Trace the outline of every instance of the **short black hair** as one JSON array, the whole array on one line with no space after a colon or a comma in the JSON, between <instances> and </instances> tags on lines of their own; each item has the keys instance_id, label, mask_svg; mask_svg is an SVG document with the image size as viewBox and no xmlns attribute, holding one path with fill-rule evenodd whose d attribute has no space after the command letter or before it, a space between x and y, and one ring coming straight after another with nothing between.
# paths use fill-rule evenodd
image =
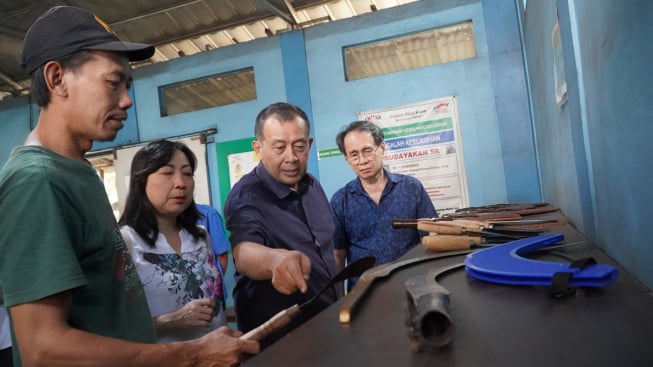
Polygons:
<instances>
[{"instance_id":1,"label":"short black hair","mask_svg":"<svg viewBox=\"0 0 653 367\"><path fill-rule=\"evenodd\" d=\"M359 131L368 132L373 137L374 141L377 146L384 142L384 134L379 126L369 121L360 121L352 122L341 130L336 137L336 143L340 152L346 156L346 150L345 152L344 142L345 136L349 133L353 131Z\"/></svg>"},{"instance_id":2,"label":"short black hair","mask_svg":"<svg viewBox=\"0 0 653 367\"><path fill-rule=\"evenodd\" d=\"M307 129L307 136L310 132L310 122L305 112L296 105L284 102L278 102L269 105L259 112L256 119L255 126L255 136L258 141L263 141L263 126L266 120L272 115L276 115L283 121L290 121L298 117L305 121Z\"/></svg>"}]
</instances>

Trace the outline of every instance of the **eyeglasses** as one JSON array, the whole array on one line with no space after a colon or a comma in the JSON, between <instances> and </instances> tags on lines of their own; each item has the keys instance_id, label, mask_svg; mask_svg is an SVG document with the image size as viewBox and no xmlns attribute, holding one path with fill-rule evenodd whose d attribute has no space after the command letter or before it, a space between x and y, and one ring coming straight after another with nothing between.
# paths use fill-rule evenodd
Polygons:
<instances>
[{"instance_id":1,"label":"eyeglasses","mask_svg":"<svg viewBox=\"0 0 653 367\"><path fill-rule=\"evenodd\" d=\"M374 149L370 147L365 148L360 151L360 153L358 152L353 152L347 155L347 159L351 164L356 165L360 163L361 159L361 158L365 158L365 161L371 160L376 153L379 148L377 145Z\"/></svg>"}]
</instances>

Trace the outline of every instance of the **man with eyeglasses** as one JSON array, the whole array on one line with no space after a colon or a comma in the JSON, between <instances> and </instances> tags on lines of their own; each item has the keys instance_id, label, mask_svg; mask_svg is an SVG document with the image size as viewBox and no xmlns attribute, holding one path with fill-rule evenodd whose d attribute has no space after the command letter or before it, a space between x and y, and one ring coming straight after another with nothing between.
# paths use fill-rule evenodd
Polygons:
<instances>
[{"instance_id":1,"label":"man with eyeglasses","mask_svg":"<svg viewBox=\"0 0 653 367\"><path fill-rule=\"evenodd\" d=\"M386 149L383 132L377 125L368 121L354 121L337 134L336 141L337 145L357 177L335 193L331 199L336 227L334 239L336 263L340 269L344 268L345 262L350 263L366 256L376 256L376 265L394 261L420 242L420 232L415 229L392 229L392 220L399 218L406 219L433 218L437 217L437 212L422 184L414 177L401 174L389 173L383 166L383 156ZM357 279L349 279L348 288L352 288Z\"/></svg>"},{"instance_id":2,"label":"man with eyeglasses","mask_svg":"<svg viewBox=\"0 0 653 367\"><path fill-rule=\"evenodd\" d=\"M235 311L239 330L246 332L264 323L280 311L297 304L303 304L329 281L337 272L334 256L333 239L334 225L328 200L318 180L307 172L309 152L313 139L309 136L310 128L309 120L304 111L292 104L280 102L269 105L258 114L255 125L255 141L251 144L261 163L236 183L226 199L225 210L226 227L229 231L236 271L236 284L234 290ZM261 346L266 347L312 316L337 300L341 293L339 288L331 287L310 303L290 325L261 340Z\"/></svg>"}]
</instances>

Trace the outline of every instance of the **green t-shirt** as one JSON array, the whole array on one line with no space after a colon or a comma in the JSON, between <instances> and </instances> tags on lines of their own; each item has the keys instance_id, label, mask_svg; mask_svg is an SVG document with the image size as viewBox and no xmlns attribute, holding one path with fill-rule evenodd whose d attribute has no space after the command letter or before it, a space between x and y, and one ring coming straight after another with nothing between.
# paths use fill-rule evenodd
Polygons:
<instances>
[{"instance_id":1,"label":"green t-shirt","mask_svg":"<svg viewBox=\"0 0 653 367\"><path fill-rule=\"evenodd\" d=\"M72 305L68 323L73 327L100 335L140 342L154 342L156 338L154 327L140 280L121 236L103 185L94 169L89 165L66 158L42 147L25 146L14 149L0 173L0 284L7 307L34 301L63 291L72 290Z\"/></svg>"}]
</instances>

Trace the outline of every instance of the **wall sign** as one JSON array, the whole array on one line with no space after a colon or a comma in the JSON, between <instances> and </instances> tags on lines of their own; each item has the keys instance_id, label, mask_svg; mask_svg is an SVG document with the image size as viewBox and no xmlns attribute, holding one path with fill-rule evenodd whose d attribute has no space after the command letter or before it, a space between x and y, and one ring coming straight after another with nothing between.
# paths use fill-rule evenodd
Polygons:
<instances>
[{"instance_id":1,"label":"wall sign","mask_svg":"<svg viewBox=\"0 0 653 367\"><path fill-rule=\"evenodd\" d=\"M453 212L457 209L469 206L468 191L457 107L455 95L442 98L401 106L358 113L358 119L372 121L381 127L385 135L386 151L384 157L384 165L390 172L410 175L419 179L424 186L440 215Z\"/></svg>"}]
</instances>

